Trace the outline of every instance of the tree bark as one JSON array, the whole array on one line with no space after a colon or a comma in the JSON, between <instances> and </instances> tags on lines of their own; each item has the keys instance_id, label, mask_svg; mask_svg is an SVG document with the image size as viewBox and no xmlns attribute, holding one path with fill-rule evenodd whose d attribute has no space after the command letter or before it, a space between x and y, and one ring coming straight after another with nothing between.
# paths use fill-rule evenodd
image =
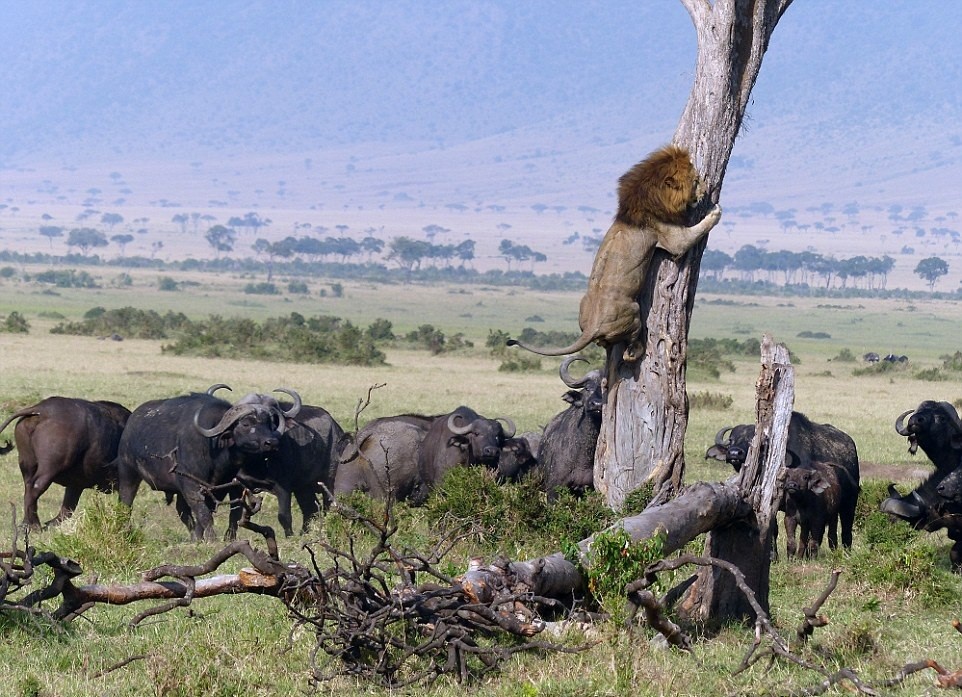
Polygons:
<instances>
[{"instance_id":1,"label":"tree bark","mask_svg":"<svg viewBox=\"0 0 962 697\"><path fill-rule=\"evenodd\" d=\"M677 261L657 250L641 300L644 359L619 366L616 384L610 386L596 453L594 477L596 488L604 493L611 508L620 508L629 492L650 480L657 487L657 501L665 501L681 489L685 466L683 447L688 418L686 383L687 337L701 257L707 241L702 241ZM692 19L697 35L698 51L693 88L672 142L689 150L709 193L695 212L698 220L719 199L723 178L771 33L792 0L691 0L682 0Z\"/></svg>"},{"instance_id":2,"label":"tree bark","mask_svg":"<svg viewBox=\"0 0 962 697\"><path fill-rule=\"evenodd\" d=\"M765 612L769 613L769 577L773 543L772 535L782 494L780 474L784 466L789 427L794 399L794 374L786 347L775 344L767 334L762 342L762 367L756 387L756 431L745 463L735 479L735 485L750 511L749 515L732 520L731 525L715 526L705 539L705 554L710 557L730 562L741 570L758 603ZM755 610L737 587L734 577L713 565L700 570L681 607L682 614L699 621L744 618L756 619Z\"/></svg>"}]
</instances>

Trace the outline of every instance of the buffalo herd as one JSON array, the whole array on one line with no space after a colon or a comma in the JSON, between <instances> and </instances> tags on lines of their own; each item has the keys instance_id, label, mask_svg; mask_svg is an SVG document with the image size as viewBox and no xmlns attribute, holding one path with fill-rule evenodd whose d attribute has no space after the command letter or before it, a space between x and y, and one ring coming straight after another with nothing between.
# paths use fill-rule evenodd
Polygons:
<instances>
[{"instance_id":1,"label":"buffalo herd","mask_svg":"<svg viewBox=\"0 0 962 697\"><path fill-rule=\"evenodd\" d=\"M215 508L226 502L230 510L226 538L234 539L243 509L240 503L244 490L267 491L278 497L278 521L287 535L294 535L292 500L302 511L301 533L333 498L361 491L374 498L402 500L421 506L452 467L475 466L490 469L500 482L534 476L549 500L565 489L579 496L593 487L593 466L603 407L602 372L594 369L577 379L570 374L571 364L586 359L574 355L563 360L558 374L568 389L561 398L568 404L539 431L519 434L509 417L488 418L463 405L443 415L405 414L374 419L354 433L345 432L325 408L305 404L294 389L276 388L288 400L253 392L231 403L214 393L231 388L218 382L203 392L145 402L132 411L113 402L54 396L15 412L0 425L0 432L16 421L14 436L24 483L24 526L41 528L36 501L54 482L66 488L60 511L48 524L57 524L72 514L84 489L118 490L121 503L131 507L142 482L165 495L194 540L213 540ZM790 418L780 498L788 556L815 557L826 535L829 548L851 547L853 523L860 490L859 460L854 439L832 425L816 423L797 411ZM879 508L893 519L927 531L945 529L953 544L950 555L953 567L962 571L962 421L952 403L926 401L896 418L895 430L908 441L910 454L921 448L936 468L927 479L905 495L893 486ZM753 423L722 427L704 456L728 463L738 473L756 439ZM10 442L0 444L0 455L14 449Z\"/></svg>"}]
</instances>

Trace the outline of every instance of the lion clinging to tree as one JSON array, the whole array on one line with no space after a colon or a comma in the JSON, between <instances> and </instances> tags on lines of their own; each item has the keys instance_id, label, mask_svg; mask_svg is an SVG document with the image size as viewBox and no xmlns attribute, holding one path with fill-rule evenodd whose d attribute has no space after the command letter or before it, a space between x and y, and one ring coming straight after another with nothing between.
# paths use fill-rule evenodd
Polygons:
<instances>
[{"instance_id":1,"label":"lion clinging to tree","mask_svg":"<svg viewBox=\"0 0 962 697\"><path fill-rule=\"evenodd\" d=\"M568 347L549 349L531 347L513 339L506 342L541 355L556 356L576 353L595 341L607 350L619 342L625 342L624 360L635 360L634 348L638 341L641 329L639 298L645 284L648 269L656 246L677 257L685 253L715 226L720 219L721 209L716 204L701 222L691 227L685 225L689 210L703 194L701 181L686 149L669 145L654 152L619 178L619 207L613 223L605 235L595 257L586 292L580 303L579 322L583 334Z\"/></svg>"}]
</instances>

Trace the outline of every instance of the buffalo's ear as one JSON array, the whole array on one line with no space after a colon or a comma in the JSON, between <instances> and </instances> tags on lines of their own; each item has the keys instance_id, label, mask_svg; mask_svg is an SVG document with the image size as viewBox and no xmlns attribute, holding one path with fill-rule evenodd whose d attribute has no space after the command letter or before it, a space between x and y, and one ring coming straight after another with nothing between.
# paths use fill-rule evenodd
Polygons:
<instances>
[{"instance_id":1,"label":"buffalo's ear","mask_svg":"<svg viewBox=\"0 0 962 697\"><path fill-rule=\"evenodd\" d=\"M220 434L217 439L217 443L218 447L224 449L228 449L234 445L233 430L228 430Z\"/></svg>"},{"instance_id":2,"label":"buffalo's ear","mask_svg":"<svg viewBox=\"0 0 962 697\"><path fill-rule=\"evenodd\" d=\"M950 439L951 447L955 450L962 449L962 432L956 432L952 434Z\"/></svg>"},{"instance_id":3,"label":"buffalo's ear","mask_svg":"<svg viewBox=\"0 0 962 697\"><path fill-rule=\"evenodd\" d=\"M465 436L461 435L452 435L449 439L447 443L448 447L456 447L462 450L467 449L468 444L468 440Z\"/></svg>"},{"instance_id":4,"label":"buffalo's ear","mask_svg":"<svg viewBox=\"0 0 962 697\"><path fill-rule=\"evenodd\" d=\"M582 397L582 392L574 390L570 390L563 395L562 399L572 405L578 407L582 406L583 402Z\"/></svg>"},{"instance_id":5,"label":"buffalo's ear","mask_svg":"<svg viewBox=\"0 0 962 697\"><path fill-rule=\"evenodd\" d=\"M809 489L816 494L821 494L829 488L829 481L820 474L816 474L810 481Z\"/></svg>"},{"instance_id":6,"label":"buffalo's ear","mask_svg":"<svg viewBox=\"0 0 962 697\"><path fill-rule=\"evenodd\" d=\"M727 462L727 449L717 445L712 445L707 451L705 455L705 459L715 459L723 462Z\"/></svg>"}]
</instances>

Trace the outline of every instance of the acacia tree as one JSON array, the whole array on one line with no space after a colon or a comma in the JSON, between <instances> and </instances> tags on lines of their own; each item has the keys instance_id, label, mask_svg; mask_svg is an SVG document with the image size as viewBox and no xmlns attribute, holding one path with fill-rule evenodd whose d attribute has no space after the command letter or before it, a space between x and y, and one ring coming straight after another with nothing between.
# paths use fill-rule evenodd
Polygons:
<instances>
[{"instance_id":1,"label":"acacia tree","mask_svg":"<svg viewBox=\"0 0 962 697\"><path fill-rule=\"evenodd\" d=\"M934 289L934 286L938 279L947 274L949 269L947 262L938 257L929 257L918 262L913 272L928 283L930 291Z\"/></svg>"},{"instance_id":2,"label":"acacia tree","mask_svg":"<svg viewBox=\"0 0 962 697\"><path fill-rule=\"evenodd\" d=\"M656 485L656 504L666 502L681 489L685 469L684 442L689 413L685 374L689 327L700 262L707 240L703 240L676 262L657 250L641 301L643 360L622 364L609 391L595 458L594 482L613 508L620 508L627 494L648 481ZM681 0L694 23L698 49L693 87L672 142L688 149L703 179L707 193L694 212L698 221L718 201L726 167L772 32L792 0ZM749 569L750 585L762 592L767 605L768 563L768 519L773 503L769 496L753 531L751 524L728 526L729 531L706 543L711 553ZM753 614L724 581L711 571L707 577L700 577L690 609L695 617L723 617Z\"/></svg>"}]
</instances>

